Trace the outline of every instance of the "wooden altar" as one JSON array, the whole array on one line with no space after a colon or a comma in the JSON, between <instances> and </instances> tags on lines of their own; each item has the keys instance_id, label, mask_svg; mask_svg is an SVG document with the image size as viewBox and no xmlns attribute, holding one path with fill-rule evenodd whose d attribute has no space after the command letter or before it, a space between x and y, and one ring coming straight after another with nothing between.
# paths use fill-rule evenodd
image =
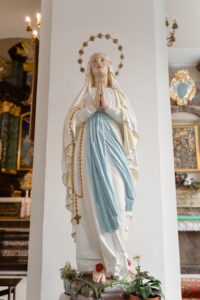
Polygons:
<instances>
[{"instance_id":1,"label":"wooden altar","mask_svg":"<svg viewBox=\"0 0 200 300\"><path fill-rule=\"evenodd\" d=\"M27 270L28 256L29 229L30 225L30 217L25 214L25 204L27 206L27 199L30 203L30 198L0 198L0 235L0 271L12 271Z\"/></svg>"}]
</instances>

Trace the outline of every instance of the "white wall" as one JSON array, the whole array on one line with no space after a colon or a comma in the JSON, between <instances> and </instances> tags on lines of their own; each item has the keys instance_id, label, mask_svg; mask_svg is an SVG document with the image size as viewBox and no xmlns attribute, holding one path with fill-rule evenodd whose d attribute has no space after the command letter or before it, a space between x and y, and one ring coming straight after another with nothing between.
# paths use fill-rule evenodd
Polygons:
<instances>
[{"instance_id":1,"label":"white wall","mask_svg":"<svg viewBox=\"0 0 200 300\"><path fill-rule=\"evenodd\" d=\"M171 22L175 18L179 27L176 33L176 43L174 43L173 47L178 48L200 48L200 38L199 40L200 32L200 4L199 0L175 0L177 1L171 0L166 0L166 14L170 19Z\"/></svg>"},{"instance_id":2,"label":"white wall","mask_svg":"<svg viewBox=\"0 0 200 300\"><path fill-rule=\"evenodd\" d=\"M138 149L139 156L140 174L137 192L138 196L134 209L134 217L127 248L131 257L139 253L142 257L142 266L160 278L165 286L166 300L180 299L178 244L177 240L176 211L172 155L170 108L168 98L167 52L165 40L163 20L165 15L163 1L159 0L139 1L128 0L118 3L114 0L100 2L96 0L75 1L57 0L53 1L53 13L51 14L51 2L47 0L42 0L43 25L41 39L41 45L37 110L37 123L35 153L31 231L28 290L27 300L55 300L62 291L62 283L59 277L59 268L68 260L75 263L75 247L70 236L71 230L69 213L65 209L65 190L61 181L61 164L62 130L65 114L82 86L84 78L80 72L77 62L77 54L83 41L91 35L99 32L108 33L119 38L125 49L125 66L119 78L120 85L128 95L134 107L138 121L140 137ZM102 43L98 49L108 53L115 64L118 56L116 49L108 43ZM88 53L92 53L98 46L88 48ZM49 40L51 44L49 49Z\"/></svg>"}]
</instances>

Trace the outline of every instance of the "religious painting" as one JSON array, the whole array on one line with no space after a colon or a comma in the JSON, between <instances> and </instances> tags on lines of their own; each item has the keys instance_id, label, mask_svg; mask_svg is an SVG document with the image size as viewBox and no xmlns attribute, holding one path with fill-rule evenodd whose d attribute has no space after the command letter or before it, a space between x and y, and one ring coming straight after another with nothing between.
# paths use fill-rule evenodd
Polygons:
<instances>
[{"instance_id":1,"label":"religious painting","mask_svg":"<svg viewBox=\"0 0 200 300\"><path fill-rule=\"evenodd\" d=\"M21 115L20 122L19 142L18 149L18 154L17 169L20 170L30 170L32 169L33 161L33 156L34 146L33 142L30 137L30 112L29 112Z\"/></svg>"},{"instance_id":2,"label":"religious painting","mask_svg":"<svg viewBox=\"0 0 200 300\"><path fill-rule=\"evenodd\" d=\"M198 125L193 124L187 125L174 124L173 127L173 137L174 155L174 159L175 171L178 172L196 172L200 171L200 167L199 144L199 138Z\"/></svg>"}]
</instances>

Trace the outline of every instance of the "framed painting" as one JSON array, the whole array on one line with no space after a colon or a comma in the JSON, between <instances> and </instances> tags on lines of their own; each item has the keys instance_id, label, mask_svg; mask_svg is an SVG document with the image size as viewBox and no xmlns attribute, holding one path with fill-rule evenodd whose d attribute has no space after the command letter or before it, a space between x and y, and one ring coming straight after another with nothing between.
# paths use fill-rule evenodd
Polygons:
<instances>
[{"instance_id":1,"label":"framed painting","mask_svg":"<svg viewBox=\"0 0 200 300\"><path fill-rule=\"evenodd\" d=\"M185 125L179 124L173 124L173 141L174 155L174 159L175 171L178 172L199 172L200 170L200 166L199 143L199 136L198 125L194 124Z\"/></svg>"},{"instance_id":2,"label":"framed painting","mask_svg":"<svg viewBox=\"0 0 200 300\"><path fill-rule=\"evenodd\" d=\"M29 112L22 114L20 118L19 138L18 150L17 169L18 170L32 170L33 162L33 156L34 146L33 142L30 137L30 112Z\"/></svg>"}]
</instances>

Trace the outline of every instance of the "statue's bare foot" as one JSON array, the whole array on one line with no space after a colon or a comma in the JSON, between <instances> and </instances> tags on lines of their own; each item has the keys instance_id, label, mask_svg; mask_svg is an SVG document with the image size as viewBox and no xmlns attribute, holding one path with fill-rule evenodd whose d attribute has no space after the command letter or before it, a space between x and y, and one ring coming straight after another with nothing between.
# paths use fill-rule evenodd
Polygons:
<instances>
[{"instance_id":1,"label":"statue's bare foot","mask_svg":"<svg viewBox=\"0 0 200 300\"><path fill-rule=\"evenodd\" d=\"M129 277L132 281L133 280L135 279L135 275L136 275L133 271L129 269L128 272Z\"/></svg>"},{"instance_id":2,"label":"statue's bare foot","mask_svg":"<svg viewBox=\"0 0 200 300\"><path fill-rule=\"evenodd\" d=\"M92 277L94 282L99 283L105 283L106 281L106 272L104 267L103 264L97 264L96 266L96 270L93 272Z\"/></svg>"},{"instance_id":3,"label":"statue's bare foot","mask_svg":"<svg viewBox=\"0 0 200 300\"><path fill-rule=\"evenodd\" d=\"M132 264L132 263L130 259L127 259L128 265L128 277L130 280L134 280L135 278L136 272L135 274L131 268Z\"/></svg>"}]
</instances>

